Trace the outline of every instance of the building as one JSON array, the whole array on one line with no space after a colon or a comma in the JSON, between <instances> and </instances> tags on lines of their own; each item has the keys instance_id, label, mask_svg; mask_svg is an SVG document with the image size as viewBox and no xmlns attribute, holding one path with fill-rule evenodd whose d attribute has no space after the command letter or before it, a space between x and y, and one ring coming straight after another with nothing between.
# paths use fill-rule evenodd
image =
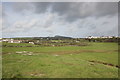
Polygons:
<instances>
[{"instance_id":1,"label":"building","mask_svg":"<svg viewBox=\"0 0 120 80\"><path fill-rule=\"evenodd\" d=\"M9 39L3 39L2 42L8 42Z\"/></svg>"},{"instance_id":2,"label":"building","mask_svg":"<svg viewBox=\"0 0 120 80\"><path fill-rule=\"evenodd\" d=\"M9 42L7 43L21 43L23 41L19 40L15 40L11 39L7 41Z\"/></svg>"},{"instance_id":3,"label":"building","mask_svg":"<svg viewBox=\"0 0 120 80\"><path fill-rule=\"evenodd\" d=\"M30 44L34 44L34 42L29 42Z\"/></svg>"},{"instance_id":4,"label":"building","mask_svg":"<svg viewBox=\"0 0 120 80\"><path fill-rule=\"evenodd\" d=\"M93 39L102 38L113 38L113 36L103 36L99 37L89 36L85 38L90 39L95 38Z\"/></svg>"},{"instance_id":5,"label":"building","mask_svg":"<svg viewBox=\"0 0 120 80\"><path fill-rule=\"evenodd\" d=\"M2 38L0 38L0 42L2 42Z\"/></svg>"}]
</instances>

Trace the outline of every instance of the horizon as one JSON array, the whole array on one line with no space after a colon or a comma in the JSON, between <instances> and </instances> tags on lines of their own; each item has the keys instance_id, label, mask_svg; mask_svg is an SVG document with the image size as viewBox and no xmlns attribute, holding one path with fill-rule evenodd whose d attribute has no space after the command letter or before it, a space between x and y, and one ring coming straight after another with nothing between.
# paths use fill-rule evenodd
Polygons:
<instances>
[{"instance_id":1,"label":"horizon","mask_svg":"<svg viewBox=\"0 0 120 80\"><path fill-rule=\"evenodd\" d=\"M69 37L71 36L69 36L57 35L53 36L23 36L11 37L1 37L4 38L26 38L39 37L53 37L58 36ZM87 37L71 37L72 38L85 38L90 36L85 36ZM94 37L107 37L109 36L91 36ZM120 37L120 36L116 36L113 35L109 37L111 37L113 36L116 37Z\"/></svg>"}]
</instances>

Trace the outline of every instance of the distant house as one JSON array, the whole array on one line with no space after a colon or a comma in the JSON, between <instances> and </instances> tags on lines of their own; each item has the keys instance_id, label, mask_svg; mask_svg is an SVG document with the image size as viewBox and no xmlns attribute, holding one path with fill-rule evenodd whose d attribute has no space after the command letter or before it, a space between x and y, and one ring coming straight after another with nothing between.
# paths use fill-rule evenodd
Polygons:
<instances>
[{"instance_id":1,"label":"distant house","mask_svg":"<svg viewBox=\"0 0 120 80\"><path fill-rule=\"evenodd\" d=\"M9 38L8 43L21 43L23 41L19 40L16 40L10 39Z\"/></svg>"},{"instance_id":2,"label":"distant house","mask_svg":"<svg viewBox=\"0 0 120 80\"><path fill-rule=\"evenodd\" d=\"M0 42L2 42L2 38L0 38Z\"/></svg>"},{"instance_id":3,"label":"distant house","mask_svg":"<svg viewBox=\"0 0 120 80\"><path fill-rule=\"evenodd\" d=\"M97 38L95 39L100 38L113 38L113 36L103 36L99 37L89 36L85 38L90 39L95 38L93 39ZM116 38L117 38L117 37L116 36Z\"/></svg>"},{"instance_id":4,"label":"distant house","mask_svg":"<svg viewBox=\"0 0 120 80\"><path fill-rule=\"evenodd\" d=\"M3 39L2 42L8 42L8 39Z\"/></svg>"},{"instance_id":5,"label":"distant house","mask_svg":"<svg viewBox=\"0 0 120 80\"><path fill-rule=\"evenodd\" d=\"M78 43L80 41L75 41Z\"/></svg>"},{"instance_id":6,"label":"distant house","mask_svg":"<svg viewBox=\"0 0 120 80\"><path fill-rule=\"evenodd\" d=\"M30 44L34 44L34 42L29 42Z\"/></svg>"},{"instance_id":7,"label":"distant house","mask_svg":"<svg viewBox=\"0 0 120 80\"><path fill-rule=\"evenodd\" d=\"M93 37L93 36L89 36L85 38L92 39Z\"/></svg>"}]
</instances>

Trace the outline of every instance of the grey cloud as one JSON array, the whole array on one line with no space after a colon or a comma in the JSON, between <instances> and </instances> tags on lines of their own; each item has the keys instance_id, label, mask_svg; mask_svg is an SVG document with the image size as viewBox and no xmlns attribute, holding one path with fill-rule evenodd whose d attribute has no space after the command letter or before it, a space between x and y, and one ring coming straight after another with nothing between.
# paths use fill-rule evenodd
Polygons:
<instances>
[{"instance_id":1,"label":"grey cloud","mask_svg":"<svg viewBox=\"0 0 120 80\"><path fill-rule=\"evenodd\" d=\"M108 28L110 27L106 28L103 29L103 26L100 30L98 27L95 29L92 30L94 31L88 32L90 34L86 34L89 36L91 35L94 36L117 36L118 34L118 26L117 25L112 27Z\"/></svg>"},{"instance_id":2,"label":"grey cloud","mask_svg":"<svg viewBox=\"0 0 120 80\"><path fill-rule=\"evenodd\" d=\"M52 13L56 13L60 16L64 16L65 20L70 22L75 21L78 19L83 18L94 16L95 17L100 17L109 15L113 15L117 13L118 9L118 3L116 2L32 2L30 3L14 3L14 6L13 7L15 11L31 10L35 10L33 11L37 14L44 13L50 9Z\"/></svg>"},{"instance_id":3,"label":"grey cloud","mask_svg":"<svg viewBox=\"0 0 120 80\"><path fill-rule=\"evenodd\" d=\"M102 25L109 24L109 22L103 22Z\"/></svg>"},{"instance_id":4,"label":"grey cloud","mask_svg":"<svg viewBox=\"0 0 120 80\"><path fill-rule=\"evenodd\" d=\"M29 30L35 26L36 26L38 22L39 21L34 19L32 20L25 21L27 20L20 21L16 21L13 25L12 23L11 27L6 27L8 28L3 27L3 31L6 32L16 33L14 32L18 33L16 32L24 32Z\"/></svg>"},{"instance_id":5,"label":"grey cloud","mask_svg":"<svg viewBox=\"0 0 120 80\"><path fill-rule=\"evenodd\" d=\"M118 36L118 26L114 26L114 27L109 30L110 31L104 32L102 32L106 35L107 35L111 36L109 35L114 36Z\"/></svg>"},{"instance_id":6,"label":"grey cloud","mask_svg":"<svg viewBox=\"0 0 120 80\"><path fill-rule=\"evenodd\" d=\"M2 7L2 3L0 1L0 19L2 17L3 13Z\"/></svg>"},{"instance_id":7,"label":"grey cloud","mask_svg":"<svg viewBox=\"0 0 120 80\"><path fill-rule=\"evenodd\" d=\"M100 16L113 15L117 13L118 11L118 3L116 2L110 2L104 3L106 2L101 2L99 3L98 3L96 7L97 11L97 14L95 15Z\"/></svg>"},{"instance_id":8,"label":"grey cloud","mask_svg":"<svg viewBox=\"0 0 120 80\"><path fill-rule=\"evenodd\" d=\"M96 29L96 25L95 24L91 24L89 27L89 29L93 29L91 30Z\"/></svg>"},{"instance_id":9,"label":"grey cloud","mask_svg":"<svg viewBox=\"0 0 120 80\"><path fill-rule=\"evenodd\" d=\"M91 35L95 36L108 35L116 34L116 29L113 28L116 23L117 25L116 20L117 19L116 17L114 18L112 17L116 16L118 8L117 5L117 3L113 2L76 2L39 2L35 3L35 2L30 3L26 3L22 2L24 3L12 3L12 10L19 13L26 11L32 11L30 10L34 11L33 16L37 14L38 18L38 20L33 20L34 21L29 20L25 22L23 21L19 23L19 22L13 25L11 30L8 27L7 31L3 31L6 32L12 32L16 31L16 33L20 31L22 31L21 32L29 29L35 29L33 28L34 26L36 30L37 29L42 29L48 32L48 33L52 33L54 34L59 32L59 29L56 29L60 26L63 26L64 28L60 28L64 31L61 31L61 33L63 32L67 33L68 35L72 35L74 36L75 34L79 36L83 35L81 36L87 35L87 36ZM39 14L44 16L43 19L39 18ZM24 17L18 14L21 18L25 19ZM49 13L50 15L46 14ZM27 12L26 13L27 16ZM10 13L9 15L11 15ZM34 18L36 19L36 17ZM54 15L55 14L57 15ZM40 20L42 21L39 21ZM64 30L65 29L65 32ZM57 32L54 32L55 31ZM68 30L68 33L67 32Z\"/></svg>"},{"instance_id":10,"label":"grey cloud","mask_svg":"<svg viewBox=\"0 0 120 80\"><path fill-rule=\"evenodd\" d=\"M11 6L14 11L17 12L22 12L30 10L33 10L34 8L33 3L29 2L13 2Z\"/></svg>"},{"instance_id":11,"label":"grey cloud","mask_svg":"<svg viewBox=\"0 0 120 80\"><path fill-rule=\"evenodd\" d=\"M60 15L60 16L64 16L64 17L66 20L72 22L70 21L74 21L80 18L84 18L93 16L95 17L99 17L109 15L113 15L117 13L118 5L118 3L116 2L39 2L37 3L33 3L35 7L35 13L43 13L47 11L49 7L50 8L51 6L51 11L54 13L56 13Z\"/></svg>"},{"instance_id":12,"label":"grey cloud","mask_svg":"<svg viewBox=\"0 0 120 80\"><path fill-rule=\"evenodd\" d=\"M39 14L40 13L45 13L50 5L50 2L13 2L12 5L13 10L16 12L24 12L25 10L28 11L33 10L34 12Z\"/></svg>"},{"instance_id":13,"label":"grey cloud","mask_svg":"<svg viewBox=\"0 0 120 80\"><path fill-rule=\"evenodd\" d=\"M92 12L92 8L95 8L96 3L92 3L92 5L89 4L91 3L77 2L71 2L65 3L61 2L63 3L55 3L53 6L53 10L52 8L53 12L55 12L62 16L63 14L65 16L66 20L72 22L70 21L74 21L80 18L85 18L91 16ZM88 9L89 8L91 9Z\"/></svg>"},{"instance_id":14,"label":"grey cloud","mask_svg":"<svg viewBox=\"0 0 120 80\"><path fill-rule=\"evenodd\" d=\"M101 2L97 3L98 2L87 2L89 3L85 2L80 2L78 3L54 3L53 7L52 11L53 9L53 12L55 12L62 16L63 15L66 17L67 21L73 21L80 18L84 18L93 16L98 17L109 15L113 15L113 14L117 13L117 9L118 9L117 3L113 2L115 3L109 2L105 3Z\"/></svg>"},{"instance_id":15,"label":"grey cloud","mask_svg":"<svg viewBox=\"0 0 120 80\"><path fill-rule=\"evenodd\" d=\"M47 17L43 26L45 28L51 27L52 23L53 25L54 19L54 15L48 15L48 17Z\"/></svg>"},{"instance_id":16,"label":"grey cloud","mask_svg":"<svg viewBox=\"0 0 120 80\"><path fill-rule=\"evenodd\" d=\"M0 15L1 16L3 16L3 18L7 16L6 12L4 11L6 10L2 10L1 14Z\"/></svg>"},{"instance_id":17,"label":"grey cloud","mask_svg":"<svg viewBox=\"0 0 120 80\"><path fill-rule=\"evenodd\" d=\"M69 3L61 2L59 3L54 3L52 7L52 12L58 13L60 16L64 16L64 18L68 21L72 21L79 17L82 17L83 15L80 16L79 12L78 8L79 10L78 4L83 4L81 3L73 3L67 2ZM76 11L77 11L77 12L76 13ZM79 14L79 15L78 16L78 14Z\"/></svg>"},{"instance_id":18,"label":"grey cloud","mask_svg":"<svg viewBox=\"0 0 120 80\"><path fill-rule=\"evenodd\" d=\"M47 11L51 4L50 2L36 2L32 4L35 6L35 13L45 13Z\"/></svg>"}]
</instances>

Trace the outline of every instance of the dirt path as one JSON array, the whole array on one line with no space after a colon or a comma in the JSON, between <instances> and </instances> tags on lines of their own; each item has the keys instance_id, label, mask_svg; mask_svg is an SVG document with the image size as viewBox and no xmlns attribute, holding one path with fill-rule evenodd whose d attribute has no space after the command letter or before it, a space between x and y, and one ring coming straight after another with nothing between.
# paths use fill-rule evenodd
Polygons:
<instances>
[{"instance_id":1,"label":"dirt path","mask_svg":"<svg viewBox=\"0 0 120 80\"><path fill-rule=\"evenodd\" d=\"M94 63L102 64L114 67L119 68L120 68L120 66L119 65L115 65L110 63L100 62L102 61L97 61L91 60L93 61L88 61Z\"/></svg>"}]
</instances>

